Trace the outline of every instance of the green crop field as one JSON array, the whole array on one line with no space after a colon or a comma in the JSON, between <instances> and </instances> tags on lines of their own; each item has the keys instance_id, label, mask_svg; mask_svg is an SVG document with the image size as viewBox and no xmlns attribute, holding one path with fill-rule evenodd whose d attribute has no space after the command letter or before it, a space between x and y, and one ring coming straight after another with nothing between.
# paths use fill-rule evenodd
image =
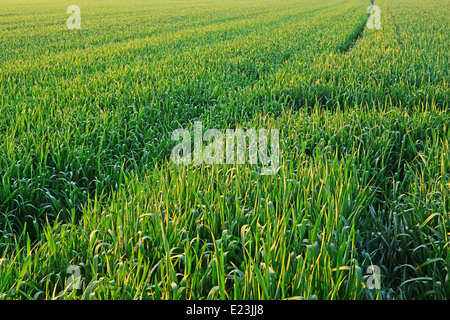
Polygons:
<instances>
[{"instance_id":1,"label":"green crop field","mask_svg":"<svg viewBox=\"0 0 450 320\"><path fill-rule=\"evenodd\" d=\"M369 27L368 0L153 0L113 1L0 0L0 299L192 299L258 300L305 299L330 300L353 299L450 299L450 153L448 0L375 0L380 10L381 29ZM264 176L262 163L173 163L172 151L178 142L172 139L173 131L184 128L193 135L196 122L202 122L203 130L256 129L279 130L279 167L275 174ZM69 5L80 7L81 29L68 29Z\"/></svg>"}]
</instances>

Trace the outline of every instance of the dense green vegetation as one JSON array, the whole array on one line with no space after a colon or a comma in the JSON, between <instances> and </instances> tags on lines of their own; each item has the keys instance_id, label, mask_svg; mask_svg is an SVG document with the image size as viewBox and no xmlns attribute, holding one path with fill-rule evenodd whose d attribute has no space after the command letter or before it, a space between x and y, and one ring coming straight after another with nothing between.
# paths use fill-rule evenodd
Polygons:
<instances>
[{"instance_id":1,"label":"dense green vegetation","mask_svg":"<svg viewBox=\"0 0 450 320\"><path fill-rule=\"evenodd\" d=\"M382 30L366 29L368 0L258 0L204 1L200 0L76 1L81 10L82 30L68 30L66 8L73 3L40 0L31 5L26 1L2 1L0 23L0 299L417 299L449 299L450 149L448 67L448 23L443 0L375 1L381 9ZM280 130L281 168L275 176L261 176L257 165L229 165L175 166L170 160L172 130L191 127L199 119L205 128L263 128ZM66 285L68 266L80 266L83 278L82 289L69 291ZM381 267L381 289L367 288L368 265Z\"/></svg>"}]
</instances>

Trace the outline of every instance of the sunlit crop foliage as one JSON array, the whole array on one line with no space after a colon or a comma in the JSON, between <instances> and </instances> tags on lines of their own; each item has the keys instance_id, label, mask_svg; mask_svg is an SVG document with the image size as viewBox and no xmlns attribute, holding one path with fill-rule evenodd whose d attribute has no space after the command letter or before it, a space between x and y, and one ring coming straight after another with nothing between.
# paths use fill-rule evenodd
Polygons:
<instances>
[{"instance_id":1,"label":"sunlit crop foliage","mask_svg":"<svg viewBox=\"0 0 450 320\"><path fill-rule=\"evenodd\" d=\"M366 28L368 0L254 0L208 1L196 0L76 1L81 10L81 30L67 30L66 2L52 1L1 1L0 27L0 299L448 299L450 295L449 264L450 153L448 62L448 21L443 0L375 1L381 9L382 29ZM172 130L191 127L199 119L206 128L280 128L281 168L275 176L261 176L257 165L192 165L176 167L170 160ZM80 290L67 290L68 266L79 266L83 280ZM369 289L367 267L377 265L381 271L381 287Z\"/></svg>"}]
</instances>

